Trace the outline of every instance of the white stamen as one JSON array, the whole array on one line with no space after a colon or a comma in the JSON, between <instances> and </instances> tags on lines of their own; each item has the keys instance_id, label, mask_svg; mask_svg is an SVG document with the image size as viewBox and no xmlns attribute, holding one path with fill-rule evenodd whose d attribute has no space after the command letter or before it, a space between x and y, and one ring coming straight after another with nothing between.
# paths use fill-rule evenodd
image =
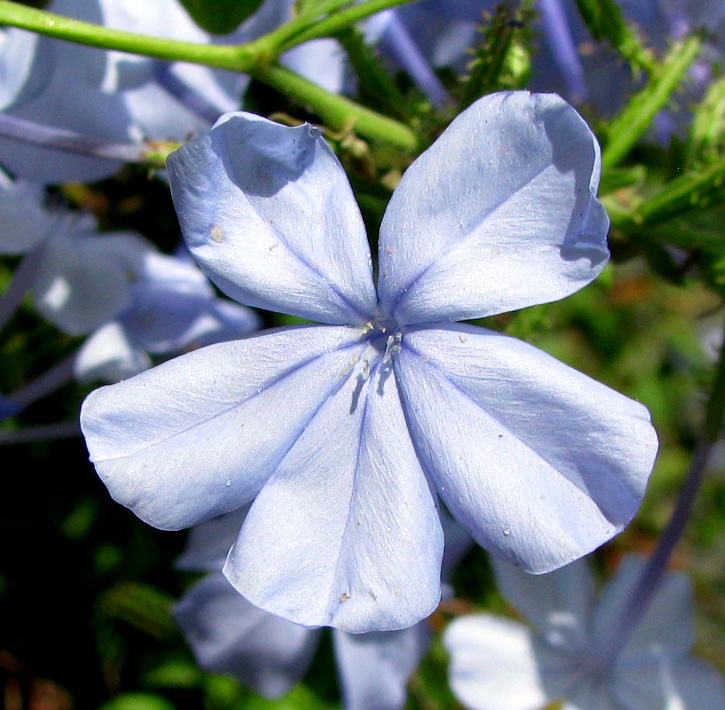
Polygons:
<instances>
[{"instance_id":1,"label":"white stamen","mask_svg":"<svg viewBox=\"0 0 725 710\"><path fill-rule=\"evenodd\" d=\"M386 350L382 362L387 365L393 358L401 350L402 334L399 330L393 335L389 335L387 339Z\"/></svg>"}]
</instances>

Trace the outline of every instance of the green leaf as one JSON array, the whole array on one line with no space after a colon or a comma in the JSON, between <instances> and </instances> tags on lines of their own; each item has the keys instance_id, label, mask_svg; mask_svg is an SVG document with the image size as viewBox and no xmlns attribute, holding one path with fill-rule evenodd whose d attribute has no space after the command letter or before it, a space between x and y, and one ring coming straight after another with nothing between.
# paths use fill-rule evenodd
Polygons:
<instances>
[{"instance_id":1,"label":"green leaf","mask_svg":"<svg viewBox=\"0 0 725 710\"><path fill-rule=\"evenodd\" d=\"M311 690L303 684L297 684L285 697L273 700L260 697L254 697L249 699L244 706L244 710L331 710L331 706L322 700Z\"/></svg>"},{"instance_id":2,"label":"green leaf","mask_svg":"<svg viewBox=\"0 0 725 710\"><path fill-rule=\"evenodd\" d=\"M602 154L602 167L609 168L615 166L623 159L648 128L657 112L664 108L684 77L686 72L700 52L702 41L699 36L692 36L674 46L657 72L643 88L633 96L617 118L613 120L608 129L609 140Z\"/></svg>"},{"instance_id":3,"label":"green leaf","mask_svg":"<svg viewBox=\"0 0 725 710\"><path fill-rule=\"evenodd\" d=\"M619 6L614 0L576 0L580 13L592 36L598 40L605 39L625 58L636 67L651 72L656 66L651 52L646 49L635 30L627 24Z\"/></svg>"},{"instance_id":4,"label":"green leaf","mask_svg":"<svg viewBox=\"0 0 725 710\"><path fill-rule=\"evenodd\" d=\"M628 32L628 27L619 7L613 0L576 0L580 13L593 37L598 40L606 38L616 47L622 43Z\"/></svg>"},{"instance_id":5,"label":"green leaf","mask_svg":"<svg viewBox=\"0 0 725 710\"><path fill-rule=\"evenodd\" d=\"M130 581L117 583L106 591L100 598L100 605L103 612L109 616L122 620L152 636L162 639L172 637L176 630L176 626L171 614L174 599L170 596L150 585Z\"/></svg>"},{"instance_id":6,"label":"green leaf","mask_svg":"<svg viewBox=\"0 0 725 710\"><path fill-rule=\"evenodd\" d=\"M656 195L642 202L631 217L633 224L652 226L683 215L694 210L699 210L712 206L715 200L721 201L725 190L725 158L700 170L690 172L672 181Z\"/></svg>"},{"instance_id":7,"label":"green leaf","mask_svg":"<svg viewBox=\"0 0 725 710\"><path fill-rule=\"evenodd\" d=\"M255 12L262 3L262 0L179 0L183 6L199 27L213 34L227 34L235 30L241 23Z\"/></svg>"},{"instance_id":8,"label":"green leaf","mask_svg":"<svg viewBox=\"0 0 725 710\"><path fill-rule=\"evenodd\" d=\"M140 693L127 693L118 696L107 702L102 705L98 710L175 710L175 705L163 697L154 694Z\"/></svg>"},{"instance_id":9,"label":"green leaf","mask_svg":"<svg viewBox=\"0 0 725 710\"><path fill-rule=\"evenodd\" d=\"M725 255L722 254L718 256L711 256L709 259L705 259L702 265L702 274L704 279L708 286L722 297L725 297Z\"/></svg>"},{"instance_id":10,"label":"green leaf","mask_svg":"<svg viewBox=\"0 0 725 710\"><path fill-rule=\"evenodd\" d=\"M648 173L644 165L636 165L629 168L608 170L603 173L599 189L599 195L605 195L627 187L641 186L645 180Z\"/></svg>"},{"instance_id":11,"label":"green leaf","mask_svg":"<svg viewBox=\"0 0 725 710\"><path fill-rule=\"evenodd\" d=\"M163 660L155 667L143 675L143 684L148 687L163 688L195 688L201 686L205 676L202 670L193 664L191 660L174 658Z\"/></svg>"},{"instance_id":12,"label":"green leaf","mask_svg":"<svg viewBox=\"0 0 725 710\"><path fill-rule=\"evenodd\" d=\"M703 100L695 109L687 149L687 164L691 166L698 162L708 162L713 161L723 154L723 148L725 148L725 77L722 77L711 83Z\"/></svg>"}]
</instances>

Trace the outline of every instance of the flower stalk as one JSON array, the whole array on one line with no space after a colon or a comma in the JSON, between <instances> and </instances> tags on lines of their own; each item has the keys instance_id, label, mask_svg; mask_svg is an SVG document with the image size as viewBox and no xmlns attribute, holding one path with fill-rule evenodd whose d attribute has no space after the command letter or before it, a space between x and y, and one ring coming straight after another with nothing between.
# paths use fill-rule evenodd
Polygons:
<instances>
[{"instance_id":1,"label":"flower stalk","mask_svg":"<svg viewBox=\"0 0 725 710\"><path fill-rule=\"evenodd\" d=\"M36 379L20 388L6 398L7 400L21 409L24 409L44 397L56 391L66 384L72 381L74 377L74 368L77 357L77 352L73 352Z\"/></svg>"},{"instance_id":2,"label":"flower stalk","mask_svg":"<svg viewBox=\"0 0 725 710\"><path fill-rule=\"evenodd\" d=\"M293 46L339 29L355 19L361 19L388 7L401 4L410 0L374 0L325 18L308 31L294 33L294 37L272 34L250 43L228 46L201 44L166 39L111 29L28 7L6 0L0 0L0 24L16 27L63 40L103 49L117 50L168 61L182 61L246 73L289 97L302 102L319 115L322 120L335 131L353 125L356 131L368 138L393 145L404 150L414 150L417 144L416 134L406 125L361 106L350 100L328 91L273 63L277 56ZM306 15L302 15L291 23L299 23ZM336 0L329 6L340 5L340 0ZM288 22L277 31L290 27Z\"/></svg>"},{"instance_id":3,"label":"flower stalk","mask_svg":"<svg viewBox=\"0 0 725 710\"><path fill-rule=\"evenodd\" d=\"M38 257L36 253L31 253L23 258L19 265L15 270L14 274L9 284L0 297L0 330L4 327L12 317L19 307L25 295L33 282L35 275L38 261Z\"/></svg>"},{"instance_id":4,"label":"flower stalk","mask_svg":"<svg viewBox=\"0 0 725 710\"><path fill-rule=\"evenodd\" d=\"M644 614L666 571L667 564L673 551L680 539L691 514L695 498L701 486L711 452L721 433L725 414L725 341L722 346L707 407L702 436L696 446L690 466L679 494L671 517L631 594L620 612L618 622L611 624L609 634L599 648L599 659L605 668L611 668L617 655Z\"/></svg>"}]
</instances>

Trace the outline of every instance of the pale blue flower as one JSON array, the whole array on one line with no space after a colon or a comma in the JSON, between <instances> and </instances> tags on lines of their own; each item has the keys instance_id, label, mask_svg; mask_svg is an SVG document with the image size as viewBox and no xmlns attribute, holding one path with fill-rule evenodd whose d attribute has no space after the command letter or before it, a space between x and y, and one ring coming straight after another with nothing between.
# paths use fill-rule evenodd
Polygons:
<instances>
[{"instance_id":1,"label":"pale blue flower","mask_svg":"<svg viewBox=\"0 0 725 710\"><path fill-rule=\"evenodd\" d=\"M93 139L116 143L143 139L180 140L209 128L209 118L199 116L166 90L161 81L166 74L195 93L204 103L216 107L215 116L238 107L239 81L231 74L180 63L165 65L155 60L114 51L104 51L29 33L18 29L10 29L0 55L0 77L12 77L0 92L0 109L15 117L58 128L68 129ZM167 38L207 43L211 38L194 24L176 0L158 0L146 4L126 0L55 0L47 7L52 12L122 30L152 34ZM0 162L19 176L39 182L50 183L72 180L86 181L108 176L118 170L122 163L102 158L70 154L43 146L36 146L2 138L0 142ZM167 74L158 73L163 66Z\"/></svg>"},{"instance_id":2,"label":"pale blue flower","mask_svg":"<svg viewBox=\"0 0 725 710\"><path fill-rule=\"evenodd\" d=\"M607 217L596 197L600 159L595 137L577 113L557 96L510 92L485 97L466 110L405 173L390 202L381 226L377 290L361 216L341 165L315 127L287 128L248 113L223 116L209 136L185 145L168 160L172 191L187 245L204 270L224 292L243 303L319 321L325 325L289 327L198 350L117 385L95 391L85 402L81 420L92 460L113 497L156 527L179 530L255 501L223 569L229 581L256 606L307 626L331 625L352 632L407 628L432 612L439 600L443 536L437 513L437 496L482 546L530 571L547 572L588 552L621 531L639 507L658 444L646 409L522 342L460 321L563 298L596 278L607 261Z\"/></svg>"},{"instance_id":3,"label":"pale blue flower","mask_svg":"<svg viewBox=\"0 0 725 710\"><path fill-rule=\"evenodd\" d=\"M135 143L145 140L186 140L189 136L203 134L222 113L238 109L250 79L245 75L182 62L170 63L116 51L104 51L10 28L0 48L0 135L3 114L41 126L71 131L80 143L84 137L93 145ZM272 30L290 17L291 0L268 0L230 36L214 37L197 27L177 0L156 0L144 3L133 0L53 0L46 9L61 15L99 24L115 29L204 44L246 43ZM18 132L29 137L23 142L0 136L0 163L20 177L48 184L71 181L90 181L110 176L120 168L121 161L78 153L55 145L35 144L38 132L18 127ZM281 60L333 90L341 88L344 66L340 49L333 40L325 39L305 44Z\"/></svg>"},{"instance_id":4,"label":"pale blue flower","mask_svg":"<svg viewBox=\"0 0 725 710\"><path fill-rule=\"evenodd\" d=\"M636 86L631 69L605 40L595 41L583 21L575 0L537 0L533 7L536 13L532 26L534 41L531 66L532 74L528 87L535 91L557 92L576 105L585 103L606 114L611 114L621 107ZM442 107L450 97L434 70L444 67L454 68L457 73L465 72L471 58L470 49L482 38L475 28L488 26L483 14L490 16L501 3L497 0L424 0L376 15L368 21L366 35L395 66L405 70L436 107ZM711 28L725 16L719 0L618 0L626 22L635 24L647 43L663 53L673 38L679 39L694 28L693 17L708 18L707 27ZM696 13L693 5L705 6Z\"/></svg>"},{"instance_id":5,"label":"pale blue flower","mask_svg":"<svg viewBox=\"0 0 725 710\"><path fill-rule=\"evenodd\" d=\"M257 315L250 309L217 297L205 276L192 261L180 257L150 252L144 256L139 273L131 288L128 305L112 320L106 323L88 337L77 353L74 364L74 376L81 382L100 380L115 382L141 372L152 365L150 355L171 355L212 343L241 337L258 329L261 323Z\"/></svg>"},{"instance_id":6,"label":"pale blue flower","mask_svg":"<svg viewBox=\"0 0 725 710\"><path fill-rule=\"evenodd\" d=\"M597 599L594 592L594 581L586 562L580 561L547 575L532 577L509 565L494 560L494 567L501 591L532 626L531 630L521 623L486 614L475 614L457 618L447 629L443 640L451 656L450 677L453 691L465 707L475 710L536 710L564 697L563 710L706 710L725 707L725 682L712 667L689 655L694 641L692 593L687 577L679 573L669 573L658 588L640 622L610 663L601 654L613 625L619 624L618 612L633 592L645 562L631 555L624 562Z\"/></svg>"},{"instance_id":7,"label":"pale blue flower","mask_svg":"<svg viewBox=\"0 0 725 710\"><path fill-rule=\"evenodd\" d=\"M320 639L320 631L303 627L259 609L248 602L234 589L220 571L246 514L246 508L202 524L191 531L187 548L177 565L184 570L213 572L192 587L175 607L174 615L201 666L208 671L233 675L250 688L267 697L279 697L300 681L308 669ZM344 703L347 710L395 710L405 704L407 680L418 665L430 642L430 633L425 621L403 630L352 634L333 629L333 645ZM446 532L443 578L447 579L472 542L465 533L446 513L441 520Z\"/></svg>"},{"instance_id":8,"label":"pale blue flower","mask_svg":"<svg viewBox=\"0 0 725 710\"><path fill-rule=\"evenodd\" d=\"M23 182L13 182L5 178L0 181L0 254L24 255L23 261L16 269L13 279L0 299L0 328L11 317L27 291L32 291L37 310L58 328L71 335L85 335L114 317L128 305L133 282L142 268L143 258L154 249L140 234L123 231L99 234L93 215L61 209L48 209L43 203L43 191L36 186Z\"/></svg>"}]
</instances>

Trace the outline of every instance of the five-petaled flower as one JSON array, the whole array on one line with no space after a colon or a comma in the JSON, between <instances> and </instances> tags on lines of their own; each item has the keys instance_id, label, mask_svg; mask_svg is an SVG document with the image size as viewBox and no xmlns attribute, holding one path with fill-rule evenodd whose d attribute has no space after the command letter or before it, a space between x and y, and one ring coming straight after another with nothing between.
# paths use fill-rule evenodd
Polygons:
<instances>
[{"instance_id":1,"label":"five-petaled flower","mask_svg":"<svg viewBox=\"0 0 725 710\"><path fill-rule=\"evenodd\" d=\"M725 707L725 680L713 667L690 655L694 639L694 620L692 592L688 579L682 573L668 573L655 591L637 626L612 647L610 634L622 632L622 610L636 592L645 566L645 559L628 555L597 598L594 578L586 561L580 560L550 574L534 577L495 559L492 564L501 593L532 626L532 630L518 622L482 613L461 616L449 625L443 639L451 657L450 676L451 687L458 700L469 710L539 710L562 698L561 710L702 710Z\"/></svg>"},{"instance_id":2,"label":"five-petaled flower","mask_svg":"<svg viewBox=\"0 0 725 710\"><path fill-rule=\"evenodd\" d=\"M82 422L92 460L113 497L155 527L178 530L255 501L223 568L228 579L252 604L306 626L330 625L353 632L404 628L430 614L439 601L443 537L437 511L439 497L479 543L494 554L536 573L554 569L594 549L622 529L638 508L658 445L645 408L518 340L459 321L559 299L590 283L606 265L608 217L595 196L601 164L596 139L580 116L558 96L511 92L487 96L468 108L406 172L391 199L380 229L377 290L362 219L341 165L314 126L288 128L247 113L225 115L207 137L190 142L170 157L168 165L173 197L187 245L204 270L225 293L243 303L324 323L279 329L192 352L117 385L94 391L84 403Z\"/></svg>"}]
</instances>

